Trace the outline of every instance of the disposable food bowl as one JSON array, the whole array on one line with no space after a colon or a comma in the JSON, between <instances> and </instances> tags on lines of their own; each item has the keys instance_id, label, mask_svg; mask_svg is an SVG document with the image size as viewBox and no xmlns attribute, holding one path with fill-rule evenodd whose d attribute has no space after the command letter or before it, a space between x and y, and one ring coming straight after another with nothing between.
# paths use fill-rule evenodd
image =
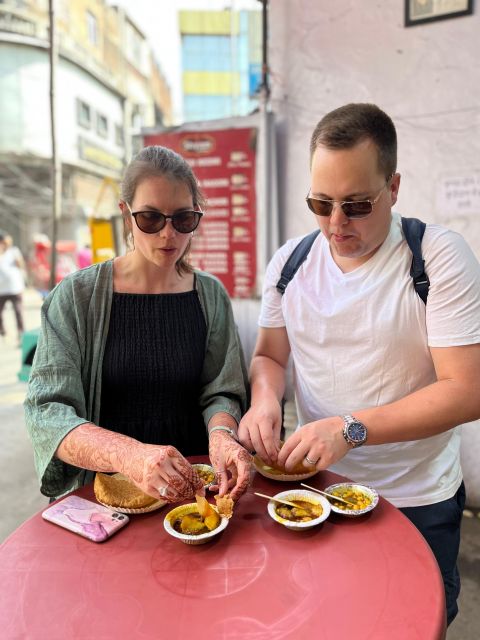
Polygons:
<instances>
[{"instance_id":1,"label":"disposable food bowl","mask_svg":"<svg viewBox=\"0 0 480 640\"><path fill-rule=\"evenodd\" d=\"M173 525L176 519L185 515L198 512L198 508L196 503L189 503L189 504L178 506L166 514L164 521L164 527L167 533L168 533L173 537L188 545L199 545L204 544L210 541L227 527L229 521L226 517L222 516L219 525L214 530L198 535L189 535L177 532L174 528ZM214 510L218 512L215 506L211 505Z\"/></svg>"},{"instance_id":2,"label":"disposable food bowl","mask_svg":"<svg viewBox=\"0 0 480 640\"><path fill-rule=\"evenodd\" d=\"M293 531L304 531L313 528L327 519L331 511L331 506L328 500L322 496L314 492L306 490L291 490L278 493L273 497L290 501L299 500L313 504L322 506L322 513L318 517L306 522L295 522L283 518L275 511L280 504L272 500L268 503L267 509L270 516L273 520Z\"/></svg>"},{"instance_id":3,"label":"disposable food bowl","mask_svg":"<svg viewBox=\"0 0 480 640\"><path fill-rule=\"evenodd\" d=\"M318 469L307 469L306 467L304 472L299 472L301 471L290 473L286 472L271 466L266 463L256 454L253 459L253 463L256 470L263 476L272 480L281 481L295 482L310 478L318 473Z\"/></svg>"},{"instance_id":4,"label":"disposable food bowl","mask_svg":"<svg viewBox=\"0 0 480 640\"><path fill-rule=\"evenodd\" d=\"M208 487L216 483L216 478L214 469L211 465L207 464L196 463L191 465L199 474L203 482L205 487ZM204 478L204 474L213 474L213 480L207 483Z\"/></svg>"},{"instance_id":5,"label":"disposable food bowl","mask_svg":"<svg viewBox=\"0 0 480 640\"><path fill-rule=\"evenodd\" d=\"M324 491L331 494L332 492L341 491L340 497L343 497L347 500L351 500L355 501L355 495L351 496L352 492L360 493L371 501L369 504L363 508L350 508L346 505L339 507L331 502L331 510L335 513L350 517L357 517L365 514L371 511L377 506L379 499L378 493L372 488L368 486L356 483L338 483L328 486Z\"/></svg>"}]
</instances>

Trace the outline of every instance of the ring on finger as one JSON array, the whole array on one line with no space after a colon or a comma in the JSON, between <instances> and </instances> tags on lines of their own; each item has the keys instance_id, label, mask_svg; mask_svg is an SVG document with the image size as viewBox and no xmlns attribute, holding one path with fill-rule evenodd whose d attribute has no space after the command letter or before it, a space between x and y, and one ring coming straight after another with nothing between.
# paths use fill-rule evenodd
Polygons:
<instances>
[{"instance_id":1,"label":"ring on finger","mask_svg":"<svg viewBox=\"0 0 480 640\"><path fill-rule=\"evenodd\" d=\"M312 466L316 466L318 459L316 461L312 461L308 456L305 456L304 460L310 465Z\"/></svg>"},{"instance_id":2,"label":"ring on finger","mask_svg":"<svg viewBox=\"0 0 480 640\"><path fill-rule=\"evenodd\" d=\"M158 493L163 497L166 497L168 493L168 488L167 486L163 486L157 488Z\"/></svg>"}]
</instances>

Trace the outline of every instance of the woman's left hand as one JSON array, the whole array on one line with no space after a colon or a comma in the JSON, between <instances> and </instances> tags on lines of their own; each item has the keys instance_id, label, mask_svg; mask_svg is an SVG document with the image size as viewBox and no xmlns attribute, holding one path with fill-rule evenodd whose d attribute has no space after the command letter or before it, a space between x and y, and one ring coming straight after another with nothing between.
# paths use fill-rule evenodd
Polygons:
<instances>
[{"instance_id":1,"label":"woman's left hand","mask_svg":"<svg viewBox=\"0 0 480 640\"><path fill-rule=\"evenodd\" d=\"M250 472L252 464L252 457L243 446L233 438L225 431L216 431L210 435L209 444L209 457L217 475L217 484L209 488L215 490L218 486L219 495L223 497L231 488L230 495L233 500L237 500L246 490L248 486L250 478ZM231 475L231 479L228 478L228 471Z\"/></svg>"}]
</instances>

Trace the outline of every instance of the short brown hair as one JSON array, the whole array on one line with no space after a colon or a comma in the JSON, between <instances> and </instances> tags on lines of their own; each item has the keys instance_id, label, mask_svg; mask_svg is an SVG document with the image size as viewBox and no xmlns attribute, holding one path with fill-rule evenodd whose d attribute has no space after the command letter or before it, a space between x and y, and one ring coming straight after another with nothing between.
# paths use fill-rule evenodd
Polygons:
<instances>
[{"instance_id":1,"label":"short brown hair","mask_svg":"<svg viewBox=\"0 0 480 640\"><path fill-rule=\"evenodd\" d=\"M395 173L397 164L397 139L395 127L391 118L376 105L367 103L350 103L334 110L325 115L317 124L312 135L310 145L310 163L317 147L323 146L329 149L349 149L366 139L371 139L377 147L379 168L387 179Z\"/></svg>"},{"instance_id":2,"label":"short brown hair","mask_svg":"<svg viewBox=\"0 0 480 640\"><path fill-rule=\"evenodd\" d=\"M163 177L186 184L192 196L194 208L203 210L206 202L197 180L190 166L182 156L170 149L159 145L152 145L141 149L126 168L121 186L121 197L123 201L131 204L134 198L137 187L144 179L152 177ZM193 268L187 261L191 243L189 242L185 252L176 263L176 269L179 274L192 272ZM129 245L129 234L126 232L126 240Z\"/></svg>"}]
</instances>

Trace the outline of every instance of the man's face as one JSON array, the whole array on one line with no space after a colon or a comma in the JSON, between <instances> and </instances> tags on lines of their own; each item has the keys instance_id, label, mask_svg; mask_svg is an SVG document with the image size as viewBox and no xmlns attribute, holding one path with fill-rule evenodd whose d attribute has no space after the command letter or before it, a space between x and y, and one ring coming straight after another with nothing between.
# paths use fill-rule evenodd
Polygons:
<instances>
[{"instance_id":1,"label":"man's face","mask_svg":"<svg viewBox=\"0 0 480 640\"><path fill-rule=\"evenodd\" d=\"M386 185L386 176L379 170L377 148L371 140L365 140L350 149L334 150L319 146L313 154L311 172L311 196L327 200L345 201L358 200L373 200L379 195L372 212L368 217L356 220L348 218L337 202L330 216L315 216L322 232L329 242L334 260L344 272L353 270L368 260L378 249L388 235L391 218L391 208L396 201L401 175L395 174Z\"/></svg>"}]
</instances>

